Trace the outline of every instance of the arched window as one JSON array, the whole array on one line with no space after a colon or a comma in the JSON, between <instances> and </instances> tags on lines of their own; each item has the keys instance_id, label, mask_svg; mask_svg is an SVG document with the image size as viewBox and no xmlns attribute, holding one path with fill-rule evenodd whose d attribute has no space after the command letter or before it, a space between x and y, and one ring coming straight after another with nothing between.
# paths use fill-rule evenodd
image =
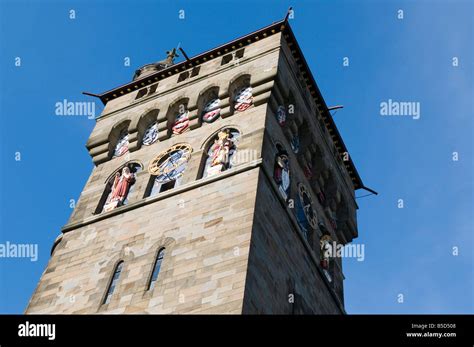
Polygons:
<instances>
[{"instance_id":1,"label":"arched window","mask_svg":"<svg viewBox=\"0 0 474 347\"><path fill-rule=\"evenodd\" d=\"M240 132L235 129L228 128L220 131L217 135L212 138L207 146L207 151L201 177L203 178L215 175L232 167L233 165L233 158L236 152L238 142L240 138Z\"/></svg>"},{"instance_id":2,"label":"arched window","mask_svg":"<svg viewBox=\"0 0 474 347\"><path fill-rule=\"evenodd\" d=\"M128 152L129 148L129 137L128 130L130 123L130 119L124 119L114 124L108 136L108 157L109 159L121 156Z\"/></svg>"},{"instance_id":3,"label":"arched window","mask_svg":"<svg viewBox=\"0 0 474 347\"><path fill-rule=\"evenodd\" d=\"M192 149L188 144L178 144L159 154L155 159L151 161L148 170L151 176L150 180L145 193L145 197L155 196L159 193L173 188L179 186L184 172L186 168L191 155Z\"/></svg>"},{"instance_id":4,"label":"arched window","mask_svg":"<svg viewBox=\"0 0 474 347\"><path fill-rule=\"evenodd\" d=\"M128 131L129 130L126 129L122 130L118 138L118 140L115 146L113 154L113 157L119 157L128 152L129 144L129 136Z\"/></svg>"},{"instance_id":5,"label":"arched window","mask_svg":"<svg viewBox=\"0 0 474 347\"><path fill-rule=\"evenodd\" d=\"M95 212L95 214L110 211L116 208L128 204L128 199L133 190L135 181L136 174L142 169L141 165L137 163L129 163L116 170L113 175L111 175L106 183L106 186Z\"/></svg>"},{"instance_id":6,"label":"arched window","mask_svg":"<svg viewBox=\"0 0 474 347\"><path fill-rule=\"evenodd\" d=\"M159 113L159 109L152 109L142 116L138 124L138 135L141 140L139 144L146 146L150 145L156 142L158 138L158 125L157 118Z\"/></svg>"},{"instance_id":7,"label":"arched window","mask_svg":"<svg viewBox=\"0 0 474 347\"><path fill-rule=\"evenodd\" d=\"M154 287L158 279L159 274L163 260L165 253L165 248L161 248L159 251L154 264L152 275L151 275L147 290L152 290Z\"/></svg>"},{"instance_id":8,"label":"arched window","mask_svg":"<svg viewBox=\"0 0 474 347\"><path fill-rule=\"evenodd\" d=\"M281 195L285 201L288 199L290 187L290 168L288 154L281 144L276 144L277 154L276 152L274 167L274 173L273 177Z\"/></svg>"},{"instance_id":9,"label":"arched window","mask_svg":"<svg viewBox=\"0 0 474 347\"><path fill-rule=\"evenodd\" d=\"M220 102L218 95L219 87L212 87L206 91L199 97L198 104L198 108L200 112L200 122L211 123L218 119L221 111Z\"/></svg>"},{"instance_id":10,"label":"arched window","mask_svg":"<svg viewBox=\"0 0 474 347\"><path fill-rule=\"evenodd\" d=\"M310 194L307 188L301 183L298 186L298 197L296 200L296 218L302 232L305 237L311 244L310 239L312 235L312 231L316 228L317 222L317 216L313 206L313 202Z\"/></svg>"},{"instance_id":11,"label":"arched window","mask_svg":"<svg viewBox=\"0 0 474 347\"><path fill-rule=\"evenodd\" d=\"M174 103L169 109L167 115L168 123L169 135L177 135L181 134L189 129L189 119L188 102L188 98L184 98Z\"/></svg>"},{"instance_id":12,"label":"arched window","mask_svg":"<svg viewBox=\"0 0 474 347\"><path fill-rule=\"evenodd\" d=\"M298 154L300 151L300 139L298 127L296 121L292 120L287 128L287 136L289 140L291 148L293 152L293 153Z\"/></svg>"},{"instance_id":13,"label":"arched window","mask_svg":"<svg viewBox=\"0 0 474 347\"><path fill-rule=\"evenodd\" d=\"M108 287L107 292L102 304L108 304L110 301L117 285L123 268L123 261L120 261L117 265L114 272L111 280Z\"/></svg>"},{"instance_id":14,"label":"arched window","mask_svg":"<svg viewBox=\"0 0 474 347\"><path fill-rule=\"evenodd\" d=\"M231 112L242 112L249 108L253 103L253 91L250 82L250 75L243 75L238 78L232 82L229 88L229 94L231 97L230 103L231 107Z\"/></svg>"},{"instance_id":15,"label":"arched window","mask_svg":"<svg viewBox=\"0 0 474 347\"><path fill-rule=\"evenodd\" d=\"M293 94L290 90L288 97L286 98L285 99L284 104L278 106L276 113L276 117L277 121L281 127L285 126L288 120L293 120L295 117L295 103Z\"/></svg>"},{"instance_id":16,"label":"arched window","mask_svg":"<svg viewBox=\"0 0 474 347\"><path fill-rule=\"evenodd\" d=\"M142 140L142 144L147 146L153 144L158 138L158 126L157 121L153 121L155 122L149 124L145 130L144 133Z\"/></svg>"}]
</instances>

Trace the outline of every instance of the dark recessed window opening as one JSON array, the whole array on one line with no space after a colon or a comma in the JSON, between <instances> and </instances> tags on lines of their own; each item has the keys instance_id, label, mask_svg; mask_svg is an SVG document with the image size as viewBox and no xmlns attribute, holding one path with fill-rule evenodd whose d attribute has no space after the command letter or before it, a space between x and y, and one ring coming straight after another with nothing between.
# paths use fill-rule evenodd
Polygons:
<instances>
[{"instance_id":1,"label":"dark recessed window opening","mask_svg":"<svg viewBox=\"0 0 474 347\"><path fill-rule=\"evenodd\" d=\"M198 75L200 70L200 66L196 66L198 67L194 67L191 71L190 77L194 77Z\"/></svg>"},{"instance_id":2,"label":"dark recessed window opening","mask_svg":"<svg viewBox=\"0 0 474 347\"><path fill-rule=\"evenodd\" d=\"M223 57L221 63L221 65L224 65L230 62L233 58L232 59L232 54L228 54L224 56Z\"/></svg>"},{"instance_id":3,"label":"dark recessed window opening","mask_svg":"<svg viewBox=\"0 0 474 347\"><path fill-rule=\"evenodd\" d=\"M123 261L122 261L118 263L116 267L112 278L108 288L107 293L104 299L103 304L108 304L110 301L114 292L120 277L122 271L123 265Z\"/></svg>"},{"instance_id":4,"label":"dark recessed window opening","mask_svg":"<svg viewBox=\"0 0 474 347\"><path fill-rule=\"evenodd\" d=\"M150 86L148 91L148 95L151 95L156 92L158 84L159 83L156 83Z\"/></svg>"},{"instance_id":5,"label":"dark recessed window opening","mask_svg":"<svg viewBox=\"0 0 474 347\"><path fill-rule=\"evenodd\" d=\"M162 263L165 253L165 248L162 248L158 253L153 269L152 275L147 290L152 290L157 282Z\"/></svg>"},{"instance_id":6,"label":"dark recessed window opening","mask_svg":"<svg viewBox=\"0 0 474 347\"><path fill-rule=\"evenodd\" d=\"M160 190L160 192L165 192L165 191L173 189L175 186L176 180L172 180L172 181L167 182L161 185Z\"/></svg>"},{"instance_id":7,"label":"dark recessed window opening","mask_svg":"<svg viewBox=\"0 0 474 347\"><path fill-rule=\"evenodd\" d=\"M245 49L244 48L237 50L235 53L235 58L239 59L243 57Z\"/></svg>"},{"instance_id":8,"label":"dark recessed window opening","mask_svg":"<svg viewBox=\"0 0 474 347\"><path fill-rule=\"evenodd\" d=\"M183 81L187 79L189 76L189 71L186 71L180 74L178 79L178 83Z\"/></svg>"},{"instance_id":9,"label":"dark recessed window opening","mask_svg":"<svg viewBox=\"0 0 474 347\"><path fill-rule=\"evenodd\" d=\"M136 100L137 100L143 97L147 94L148 90L147 88L142 88L144 89L140 89L135 99Z\"/></svg>"}]
</instances>

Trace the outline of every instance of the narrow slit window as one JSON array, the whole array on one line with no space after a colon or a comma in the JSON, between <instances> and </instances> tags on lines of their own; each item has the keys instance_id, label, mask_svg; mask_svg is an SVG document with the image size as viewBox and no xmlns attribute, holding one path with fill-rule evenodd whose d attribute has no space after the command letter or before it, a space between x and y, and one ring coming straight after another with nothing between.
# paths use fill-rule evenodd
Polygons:
<instances>
[{"instance_id":1,"label":"narrow slit window","mask_svg":"<svg viewBox=\"0 0 474 347\"><path fill-rule=\"evenodd\" d=\"M122 271L123 265L123 261L122 261L117 264L117 265L115 270L111 281L108 288L107 293L104 299L103 304L108 304L110 301L114 292L120 277Z\"/></svg>"},{"instance_id":2,"label":"narrow slit window","mask_svg":"<svg viewBox=\"0 0 474 347\"><path fill-rule=\"evenodd\" d=\"M152 290L157 282L162 263L165 253L165 248L162 248L158 253L153 269L152 275L149 283L148 290Z\"/></svg>"}]
</instances>

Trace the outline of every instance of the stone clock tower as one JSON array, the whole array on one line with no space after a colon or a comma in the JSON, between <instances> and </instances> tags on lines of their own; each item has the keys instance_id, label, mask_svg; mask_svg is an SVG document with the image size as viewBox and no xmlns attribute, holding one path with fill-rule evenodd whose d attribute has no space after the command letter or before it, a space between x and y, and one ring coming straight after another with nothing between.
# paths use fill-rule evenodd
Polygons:
<instances>
[{"instance_id":1,"label":"stone clock tower","mask_svg":"<svg viewBox=\"0 0 474 347\"><path fill-rule=\"evenodd\" d=\"M193 57L176 63L176 50L170 51L166 60L140 67L130 82L98 95L105 106L87 143L87 148L95 165L68 222L53 245L49 262L29 303L25 313L130 313L337 314L344 313L343 284L344 277L341 259L329 256L327 251L334 243L344 245L357 236L355 191L363 185L288 23L284 20Z\"/></svg>"}]
</instances>

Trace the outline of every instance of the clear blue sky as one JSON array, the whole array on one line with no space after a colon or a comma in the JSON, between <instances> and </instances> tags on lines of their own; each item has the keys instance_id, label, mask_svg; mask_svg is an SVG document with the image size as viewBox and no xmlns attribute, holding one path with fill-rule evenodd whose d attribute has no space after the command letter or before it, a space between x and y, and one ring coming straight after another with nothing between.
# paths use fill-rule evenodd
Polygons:
<instances>
[{"instance_id":1,"label":"clear blue sky","mask_svg":"<svg viewBox=\"0 0 474 347\"><path fill-rule=\"evenodd\" d=\"M342 104L346 107L335 115L335 120L365 184L379 192L380 196L358 199L359 238L354 241L365 245L365 261L346 260L344 268L346 309L350 313L474 313L473 266L473 69L473 5L467 1L254 1L145 1L0 1L0 114L1 118L0 223L0 243L38 243L40 257L36 263L26 259L0 259L0 313L19 313L23 311L49 259L50 246L71 213L68 200L77 199L92 169L91 160L84 146L95 122L84 117L57 117L54 104L63 100L90 101L81 91L103 92L130 80L136 67L164 58L164 52L180 42L190 57L283 18L290 3L296 10L291 25L328 105ZM421 119L380 116L379 104L388 100L421 102ZM76 20L69 20L69 9L76 10ZM131 57L131 67L124 67L124 57ZM459 57L459 67L452 67L452 57ZM185 9L185 20L178 19L179 9ZM397 208L397 199L404 199L404 209ZM398 9L404 10L404 20L397 19ZM452 161L453 151L459 152L459 162ZM397 303L397 294L404 294L404 303ZM350 66L343 67L343 57L349 57ZM15 57L21 57L21 67L15 67ZM454 246L459 247L459 256L452 256ZM21 161L15 161L16 151L21 152Z\"/></svg>"}]
</instances>

